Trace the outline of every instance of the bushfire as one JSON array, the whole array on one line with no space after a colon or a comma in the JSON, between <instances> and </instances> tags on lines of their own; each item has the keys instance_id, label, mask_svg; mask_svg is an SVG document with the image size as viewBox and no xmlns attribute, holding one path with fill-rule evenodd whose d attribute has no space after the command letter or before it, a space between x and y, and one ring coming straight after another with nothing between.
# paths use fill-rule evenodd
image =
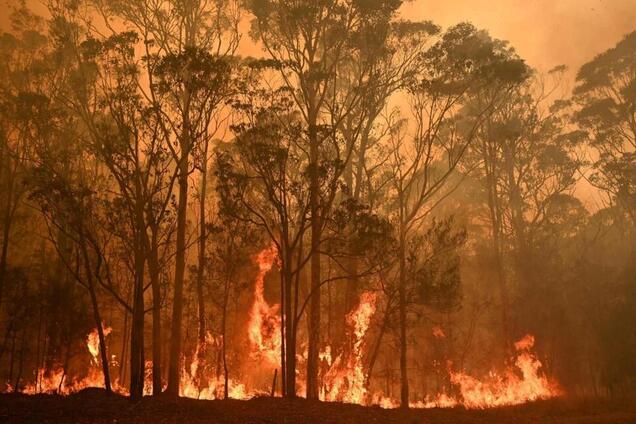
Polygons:
<instances>
[{"instance_id":1,"label":"bushfire","mask_svg":"<svg viewBox=\"0 0 636 424\"><path fill-rule=\"evenodd\" d=\"M533 335L527 335L514 344L516 352L509 365L502 371L491 370L484 378L478 378L460 370L455 370L449 365L449 379L455 389L454 394L442 393L409 403L412 408L426 408L463 406L472 409L479 409L520 404L535 400L551 398L562 394L558 384L543 373L541 363L533 351L535 340ZM398 400L378 392L371 391L365 362L369 353L366 338L376 313L378 297L375 292L363 292L360 297L357 306L348 314L346 319L350 340L349 347L333 357L334 347L326 345L320 355L324 369L320 394L320 400L394 408L399 406ZM280 308L279 304L269 305L265 298L265 276L276 265L277 253L274 246L259 252L255 259L259 271L254 283L253 296L246 332L251 358L273 371L280 366L281 343ZM104 379L101 365L98 333L95 329L86 336L86 347L91 357L89 362L87 375L81 378L70 377L62 366L55 366L49 369L39 368L35 377L35 381L20 389L24 394L55 393L66 395L91 387L104 387ZM217 373L199 378L198 350L221 342L209 333L205 341L209 346L198 346L190 365L182 367L180 394L184 397L203 399L222 399L224 380ZM230 379L228 392L231 399L247 399L269 393L265 385L257 387L246 382ZM151 369L153 364L148 360L144 394L150 394L152 385ZM113 384L113 391L126 395L128 390L116 379ZM436 326L432 330L435 338L446 338L443 328ZM103 324L104 336L112 334L112 328ZM116 364L116 359L113 355L111 363ZM9 391L14 391L13 387L7 385Z\"/></svg>"}]
</instances>

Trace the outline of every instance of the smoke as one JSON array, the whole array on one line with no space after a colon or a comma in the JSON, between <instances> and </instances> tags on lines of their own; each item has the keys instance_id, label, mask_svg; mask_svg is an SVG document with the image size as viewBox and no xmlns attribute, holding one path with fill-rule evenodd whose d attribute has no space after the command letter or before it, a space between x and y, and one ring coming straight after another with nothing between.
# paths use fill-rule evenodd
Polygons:
<instances>
[{"instance_id":1,"label":"smoke","mask_svg":"<svg viewBox=\"0 0 636 424\"><path fill-rule=\"evenodd\" d=\"M427 19L445 27L463 21L470 21L480 28L487 28L493 37L509 41L530 66L546 71L563 64L572 70L571 75L584 63L620 40L623 35L636 29L636 8L633 0L470 0L417 0L403 5L403 17L414 20Z\"/></svg>"}]
</instances>

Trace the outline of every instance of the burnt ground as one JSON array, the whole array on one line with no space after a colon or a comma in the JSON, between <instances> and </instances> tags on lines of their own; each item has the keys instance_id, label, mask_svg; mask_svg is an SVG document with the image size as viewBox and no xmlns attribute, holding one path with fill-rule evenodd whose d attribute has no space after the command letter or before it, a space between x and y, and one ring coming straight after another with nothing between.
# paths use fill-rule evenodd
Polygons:
<instances>
[{"instance_id":1,"label":"burnt ground","mask_svg":"<svg viewBox=\"0 0 636 424\"><path fill-rule=\"evenodd\" d=\"M214 401L187 399L170 400L165 398L147 398L138 403L132 403L125 398L116 395L108 396L100 389L89 389L71 396L2 394L0 398L0 422L15 423L149 423L153 424L172 423L186 424L207 423L318 423L322 424L337 423L446 423L451 424L474 423L586 423L636 423L636 400L599 400L563 398L517 406L485 410L467 410L463 408L418 410L403 411L315 401L258 398L247 401L230 400Z\"/></svg>"}]
</instances>

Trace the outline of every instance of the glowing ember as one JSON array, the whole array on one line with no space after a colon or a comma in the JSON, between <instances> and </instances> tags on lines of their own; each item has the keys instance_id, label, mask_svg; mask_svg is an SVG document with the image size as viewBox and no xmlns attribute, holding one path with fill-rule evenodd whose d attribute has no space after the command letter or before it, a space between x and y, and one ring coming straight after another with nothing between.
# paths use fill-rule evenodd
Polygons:
<instances>
[{"instance_id":1,"label":"glowing ember","mask_svg":"<svg viewBox=\"0 0 636 424\"><path fill-rule=\"evenodd\" d=\"M279 314L279 308L281 306L277 304L270 306L265 299L264 294L264 282L265 276L272 268L277 258L278 253L276 248L273 244L271 247L260 252L256 258L259 268L259 272L255 281L254 300L250 313L250 318L248 324L248 334L253 356L256 360L262 358L272 366L276 367L280 363L281 349L281 335L280 330L281 322Z\"/></svg>"}]
</instances>

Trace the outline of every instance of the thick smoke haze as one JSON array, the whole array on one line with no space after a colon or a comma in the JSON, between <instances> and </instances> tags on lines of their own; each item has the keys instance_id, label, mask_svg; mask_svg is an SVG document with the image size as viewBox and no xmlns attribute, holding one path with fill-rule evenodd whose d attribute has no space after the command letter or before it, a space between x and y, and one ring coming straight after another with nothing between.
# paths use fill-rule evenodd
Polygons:
<instances>
[{"instance_id":1,"label":"thick smoke haze","mask_svg":"<svg viewBox=\"0 0 636 424\"><path fill-rule=\"evenodd\" d=\"M445 27L461 21L470 21L480 28L487 28L493 37L509 41L530 66L546 71L556 66L564 64L572 69L577 69L581 65L617 42L627 33L633 30L636 22L636 0L470 0L420 1L415 0L402 6L403 16L412 19L430 19L434 22Z\"/></svg>"},{"instance_id":2,"label":"thick smoke haze","mask_svg":"<svg viewBox=\"0 0 636 424\"><path fill-rule=\"evenodd\" d=\"M402 17L413 20L426 19L445 27L464 21L472 22L479 28L486 28L493 37L509 41L529 65L543 71L547 71L556 66L564 64L571 69L576 69L581 65L620 40L627 33L633 30L636 22L636 0L447 0L443 1L413 0L402 5ZM45 15L46 11L41 2L33 0L27 0L26 4L33 10ZM9 25L8 9L4 8L0 13L0 29L6 30ZM247 53L257 53L248 37L244 37L243 50ZM15 3L9 0L6 4Z\"/></svg>"},{"instance_id":3,"label":"thick smoke haze","mask_svg":"<svg viewBox=\"0 0 636 424\"><path fill-rule=\"evenodd\" d=\"M184 420L180 409L194 400L191 424L229 417L226 422L437 422L458 422L460 413L469 422L560 422L612 422L612 416L636 423L636 69L636 0L0 0L0 416L40 422L66 404L55 423L70 415L85 422L157 422L155 407L165 412L166 423ZM354 420L345 418L349 404L360 405ZM90 412L80 417L75 402Z\"/></svg>"}]
</instances>

